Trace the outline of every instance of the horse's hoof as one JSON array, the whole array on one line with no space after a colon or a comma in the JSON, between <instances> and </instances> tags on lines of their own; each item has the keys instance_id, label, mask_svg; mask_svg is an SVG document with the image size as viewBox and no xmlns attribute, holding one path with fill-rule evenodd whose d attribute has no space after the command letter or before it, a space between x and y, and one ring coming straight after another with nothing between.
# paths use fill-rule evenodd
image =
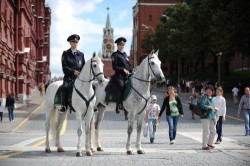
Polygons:
<instances>
[{"instance_id":1,"label":"horse's hoof","mask_svg":"<svg viewBox=\"0 0 250 166\"><path fill-rule=\"evenodd\" d=\"M146 153L142 150L138 150L137 153L140 154L144 154Z\"/></svg>"},{"instance_id":2,"label":"horse's hoof","mask_svg":"<svg viewBox=\"0 0 250 166\"><path fill-rule=\"evenodd\" d=\"M57 152L65 152L63 148L62 147L58 147L60 148L57 148Z\"/></svg>"},{"instance_id":3,"label":"horse's hoof","mask_svg":"<svg viewBox=\"0 0 250 166\"><path fill-rule=\"evenodd\" d=\"M83 156L82 153L78 152L76 153L76 157L82 157Z\"/></svg>"},{"instance_id":4,"label":"horse's hoof","mask_svg":"<svg viewBox=\"0 0 250 166\"><path fill-rule=\"evenodd\" d=\"M91 151L94 152L95 152L95 149L94 148L90 148Z\"/></svg>"},{"instance_id":5,"label":"horse's hoof","mask_svg":"<svg viewBox=\"0 0 250 166\"><path fill-rule=\"evenodd\" d=\"M86 151L86 155L88 156L92 156L93 155L92 151Z\"/></svg>"},{"instance_id":6,"label":"horse's hoof","mask_svg":"<svg viewBox=\"0 0 250 166\"><path fill-rule=\"evenodd\" d=\"M45 148L45 153L51 153L51 152L50 148Z\"/></svg>"},{"instance_id":7,"label":"horse's hoof","mask_svg":"<svg viewBox=\"0 0 250 166\"><path fill-rule=\"evenodd\" d=\"M99 148L98 146L97 151L105 151L100 147Z\"/></svg>"},{"instance_id":8,"label":"horse's hoof","mask_svg":"<svg viewBox=\"0 0 250 166\"><path fill-rule=\"evenodd\" d=\"M133 155L134 154L130 149L128 152L127 150L127 155Z\"/></svg>"}]
</instances>

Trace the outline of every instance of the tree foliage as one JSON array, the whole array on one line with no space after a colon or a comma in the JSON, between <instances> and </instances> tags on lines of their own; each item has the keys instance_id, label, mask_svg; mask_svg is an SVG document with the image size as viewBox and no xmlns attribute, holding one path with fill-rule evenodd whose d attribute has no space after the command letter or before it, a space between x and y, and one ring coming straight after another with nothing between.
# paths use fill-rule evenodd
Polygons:
<instances>
[{"instance_id":1,"label":"tree foliage","mask_svg":"<svg viewBox=\"0 0 250 166\"><path fill-rule=\"evenodd\" d=\"M156 47L160 49L159 55L162 62L170 64L171 71L177 71L177 68L181 68L182 72L190 73L191 72L201 71L206 72L205 63L208 57L212 57L213 61L211 64L215 73L217 70L217 52L223 52L222 56L226 73L229 73L229 66L230 62L235 55L235 53L241 53L245 57L249 57L250 47L250 1L246 0L186 0L181 3L177 4L162 13L169 19L162 17L156 29L155 35L151 34L144 37L142 47L145 48L149 48ZM176 65L178 61L182 64L180 66Z\"/></svg>"}]
</instances>

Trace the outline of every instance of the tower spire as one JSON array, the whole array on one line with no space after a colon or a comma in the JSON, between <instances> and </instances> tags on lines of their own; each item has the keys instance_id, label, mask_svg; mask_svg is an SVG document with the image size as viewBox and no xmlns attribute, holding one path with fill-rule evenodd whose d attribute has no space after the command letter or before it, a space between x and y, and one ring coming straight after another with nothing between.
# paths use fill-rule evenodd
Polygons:
<instances>
[{"instance_id":1,"label":"tower spire","mask_svg":"<svg viewBox=\"0 0 250 166\"><path fill-rule=\"evenodd\" d=\"M109 29L111 29L111 24L109 16L109 9L111 8L107 7L107 14L106 27L104 28Z\"/></svg>"}]
</instances>

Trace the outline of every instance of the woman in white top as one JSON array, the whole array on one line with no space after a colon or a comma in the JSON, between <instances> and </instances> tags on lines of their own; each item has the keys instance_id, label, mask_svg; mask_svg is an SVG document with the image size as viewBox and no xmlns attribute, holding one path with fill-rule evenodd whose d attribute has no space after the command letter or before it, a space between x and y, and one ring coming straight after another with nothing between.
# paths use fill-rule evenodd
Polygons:
<instances>
[{"instance_id":1,"label":"woman in white top","mask_svg":"<svg viewBox=\"0 0 250 166\"><path fill-rule=\"evenodd\" d=\"M216 90L216 97L213 98L213 102L215 107L218 111L217 112L217 116L218 114L219 118L216 125L216 131L218 135L217 140L215 143L215 144L219 144L222 140L222 125L223 121L224 121L227 119L225 118L226 114L226 101L224 97L222 96L223 94L223 89L220 87L219 86Z\"/></svg>"}]
</instances>

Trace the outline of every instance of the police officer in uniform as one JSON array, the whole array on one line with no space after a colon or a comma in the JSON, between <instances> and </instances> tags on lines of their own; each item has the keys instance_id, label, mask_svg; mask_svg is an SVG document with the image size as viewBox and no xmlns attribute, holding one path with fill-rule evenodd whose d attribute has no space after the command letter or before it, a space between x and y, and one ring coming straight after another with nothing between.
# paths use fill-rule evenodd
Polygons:
<instances>
[{"instance_id":1,"label":"police officer in uniform","mask_svg":"<svg viewBox=\"0 0 250 166\"><path fill-rule=\"evenodd\" d=\"M115 69L115 74L114 76L115 82L118 87L117 90L117 94L118 100L116 104L116 113L119 113L119 104L121 104L123 99L122 97L124 90L125 82L128 78L128 77L132 72L131 66L127 55L124 51L124 47L126 40L124 37L120 37L114 42L118 44L117 45L118 50L111 55L112 59L112 67L114 71Z\"/></svg>"},{"instance_id":2,"label":"police officer in uniform","mask_svg":"<svg viewBox=\"0 0 250 166\"><path fill-rule=\"evenodd\" d=\"M80 39L80 36L76 34L72 34L74 35L69 36L67 40L69 43L71 47L71 48L63 52L62 57L62 67L64 75L63 81L62 92L61 90L62 98L62 107L60 110L61 112L65 112L67 109L69 102L69 93L71 96L71 91L73 86L74 80L79 76L80 72L83 67L85 63L85 61L84 54L78 50L77 49L77 45Z\"/></svg>"}]
</instances>

